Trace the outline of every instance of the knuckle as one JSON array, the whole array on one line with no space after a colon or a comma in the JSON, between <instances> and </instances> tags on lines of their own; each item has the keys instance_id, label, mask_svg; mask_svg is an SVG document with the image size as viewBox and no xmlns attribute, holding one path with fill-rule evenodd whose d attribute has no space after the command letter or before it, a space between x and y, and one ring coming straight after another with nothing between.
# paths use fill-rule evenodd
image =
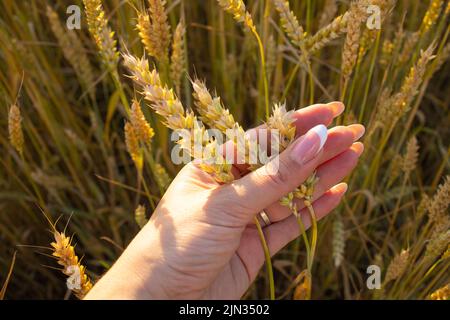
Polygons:
<instances>
[{"instance_id":1,"label":"knuckle","mask_svg":"<svg viewBox=\"0 0 450 320\"><path fill-rule=\"evenodd\" d=\"M289 166L286 162L281 159L280 159L278 163L278 165L277 169L273 172L266 172L267 178L270 181L274 188L278 189L283 188L284 190L288 184L290 179L290 175L291 175Z\"/></svg>"}]
</instances>

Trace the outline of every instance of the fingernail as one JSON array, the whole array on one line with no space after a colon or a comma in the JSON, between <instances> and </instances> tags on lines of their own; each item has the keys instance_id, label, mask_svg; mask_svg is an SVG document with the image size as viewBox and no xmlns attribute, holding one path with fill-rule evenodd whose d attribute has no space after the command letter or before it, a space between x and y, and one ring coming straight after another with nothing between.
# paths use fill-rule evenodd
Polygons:
<instances>
[{"instance_id":1,"label":"fingernail","mask_svg":"<svg viewBox=\"0 0 450 320\"><path fill-rule=\"evenodd\" d=\"M352 124L354 125L349 125L348 127L353 133L354 137L354 141L356 141L360 139L364 134L365 132L365 128L363 125L357 124Z\"/></svg>"},{"instance_id":2,"label":"fingernail","mask_svg":"<svg viewBox=\"0 0 450 320\"><path fill-rule=\"evenodd\" d=\"M332 102L328 103L328 106L330 106L333 112L333 116L336 117L342 114L345 108L345 106L342 102L336 101L334 102Z\"/></svg>"},{"instance_id":3,"label":"fingernail","mask_svg":"<svg viewBox=\"0 0 450 320\"><path fill-rule=\"evenodd\" d=\"M348 188L348 187L347 183L341 183L337 185L332 189L336 189L335 190L342 193L343 194L347 192Z\"/></svg>"},{"instance_id":4,"label":"fingernail","mask_svg":"<svg viewBox=\"0 0 450 320\"><path fill-rule=\"evenodd\" d=\"M304 164L309 161L313 159L322 149L327 139L327 128L323 125L318 125L309 130L304 136L300 137L294 146L290 155L293 160L300 164Z\"/></svg>"},{"instance_id":5,"label":"fingernail","mask_svg":"<svg viewBox=\"0 0 450 320\"><path fill-rule=\"evenodd\" d=\"M352 149L356 152L358 156L361 156L364 151L364 147L363 143L359 142L357 142L353 144Z\"/></svg>"}]
</instances>

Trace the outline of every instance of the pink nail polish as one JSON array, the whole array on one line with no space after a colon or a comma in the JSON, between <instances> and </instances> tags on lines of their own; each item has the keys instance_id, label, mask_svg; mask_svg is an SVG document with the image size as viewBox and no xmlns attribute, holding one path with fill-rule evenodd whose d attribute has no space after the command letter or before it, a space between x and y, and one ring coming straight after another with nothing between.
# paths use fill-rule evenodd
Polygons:
<instances>
[{"instance_id":1,"label":"pink nail polish","mask_svg":"<svg viewBox=\"0 0 450 320\"><path fill-rule=\"evenodd\" d=\"M293 160L300 164L304 164L313 159L322 149L327 139L327 128L323 125L318 125L308 131L304 136L300 137L293 147L290 155Z\"/></svg>"}]
</instances>

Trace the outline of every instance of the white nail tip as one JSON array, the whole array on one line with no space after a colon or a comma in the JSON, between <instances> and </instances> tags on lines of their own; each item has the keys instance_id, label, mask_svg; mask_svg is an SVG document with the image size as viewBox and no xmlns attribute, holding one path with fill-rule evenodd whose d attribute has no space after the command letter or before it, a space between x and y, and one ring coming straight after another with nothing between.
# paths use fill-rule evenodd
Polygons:
<instances>
[{"instance_id":1,"label":"white nail tip","mask_svg":"<svg viewBox=\"0 0 450 320\"><path fill-rule=\"evenodd\" d=\"M320 140L320 146L318 150L321 150L323 147L327 139L328 133L327 127L323 125L317 125L310 130L315 133L319 136Z\"/></svg>"}]
</instances>

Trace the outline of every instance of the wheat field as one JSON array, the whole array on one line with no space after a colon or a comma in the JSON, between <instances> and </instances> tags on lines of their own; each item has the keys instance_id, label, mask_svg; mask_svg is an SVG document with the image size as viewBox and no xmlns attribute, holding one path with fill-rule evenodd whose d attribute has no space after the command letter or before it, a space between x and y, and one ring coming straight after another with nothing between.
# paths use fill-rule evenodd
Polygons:
<instances>
[{"instance_id":1,"label":"wheat field","mask_svg":"<svg viewBox=\"0 0 450 320\"><path fill-rule=\"evenodd\" d=\"M171 162L171 130L194 128L194 118L222 130L237 126L245 130L268 122L286 105L287 111L318 103L341 101L346 105L345 113L336 120L337 125L360 123L366 125L365 152L357 168L346 180L350 189L338 209L306 234L317 237L313 267L301 236L267 262L274 268L272 273L263 268L243 299L269 299L269 290L275 299L449 299L450 295L450 93L450 1L372 0L69 0L1 0L0 5L0 293L0 299L81 299L108 269L149 218L180 166ZM230 169L225 165L203 166L221 183L230 182ZM82 287L71 291L68 280L73 265L80 266ZM370 288L368 266L378 266L381 273L379 288ZM306 202L314 176L291 197L301 193ZM289 128L277 127L291 141ZM146 92L145 82L157 89ZM80 12L79 29L75 17ZM283 201L289 206L289 194Z\"/></svg>"}]
</instances>

